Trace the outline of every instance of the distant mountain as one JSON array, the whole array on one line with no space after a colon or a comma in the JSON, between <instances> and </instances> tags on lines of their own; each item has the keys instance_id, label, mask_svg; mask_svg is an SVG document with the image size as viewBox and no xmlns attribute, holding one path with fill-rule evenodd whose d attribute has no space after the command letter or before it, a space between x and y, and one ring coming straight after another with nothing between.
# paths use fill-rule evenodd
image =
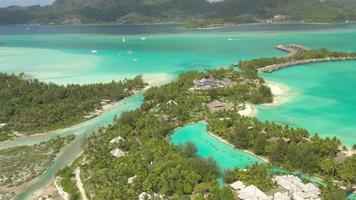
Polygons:
<instances>
[{"instance_id":1,"label":"distant mountain","mask_svg":"<svg viewBox=\"0 0 356 200\"><path fill-rule=\"evenodd\" d=\"M53 3L55 1L53 0L0 0L0 7L5 7L17 5L15 6L23 6L40 5L49 5Z\"/></svg>"},{"instance_id":2,"label":"distant mountain","mask_svg":"<svg viewBox=\"0 0 356 200\"><path fill-rule=\"evenodd\" d=\"M215 23L241 23L262 22L279 21L331 22L356 21L356 4L355 0L227 0L216 2L209 2L205 0L56 0L53 5L42 7L38 6L24 7L12 7L0 9L0 24L35 23L75 24L82 23L181 23L192 22L199 25L203 25Z\"/></svg>"}]
</instances>

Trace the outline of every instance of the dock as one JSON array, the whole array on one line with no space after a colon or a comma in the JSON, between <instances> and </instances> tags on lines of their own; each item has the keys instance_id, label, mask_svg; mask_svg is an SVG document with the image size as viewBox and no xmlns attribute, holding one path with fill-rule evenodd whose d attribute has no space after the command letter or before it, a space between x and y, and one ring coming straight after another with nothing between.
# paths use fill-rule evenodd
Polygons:
<instances>
[{"instance_id":1,"label":"dock","mask_svg":"<svg viewBox=\"0 0 356 200\"><path fill-rule=\"evenodd\" d=\"M343 61L349 61L356 60L356 56L354 57L348 56L350 57L329 57L323 58L307 59L303 60L291 61L284 63L279 64L275 64L263 67L258 69L259 72L262 72L271 73L278 70L293 66L301 65L305 64L316 63L328 62Z\"/></svg>"},{"instance_id":2,"label":"dock","mask_svg":"<svg viewBox=\"0 0 356 200\"><path fill-rule=\"evenodd\" d=\"M279 45L275 46L275 48L281 51L287 52L288 54L282 57L288 58L286 57L289 57L293 56L297 53L301 51L307 51L311 50L310 48L300 45L294 44L290 44L288 45Z\"/></svg>"}]
</instances>

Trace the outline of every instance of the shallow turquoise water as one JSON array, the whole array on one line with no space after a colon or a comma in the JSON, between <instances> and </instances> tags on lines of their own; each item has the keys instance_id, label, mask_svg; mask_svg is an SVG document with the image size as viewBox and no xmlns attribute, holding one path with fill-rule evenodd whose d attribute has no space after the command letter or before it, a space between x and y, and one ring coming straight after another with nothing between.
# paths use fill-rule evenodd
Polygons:
<instances>
[{"instance_id":1,"label":"shallow turquoise water","mask_svg":"<svg viewBox=\"0 0 356 200\"><path fill-rule=\"evenodd\" d=\"M187 125L173 132L171 136L171 142L175 145L181 145L186 143L191 142L196 145L197 149L197 155L206 158L210 157L214 159L217 163L222 171L230 169L239 168L245 168L252 165L256 163L262 163L262 160L248 153L234 149L229 145L222 142L217 139L209 134L206 129L207 127L207 123L196 123L194 124Z\"/></svg>"},{"instance_id":2,"label":"shallow turquoise water","mask_svg":"<svg viewBox=\"0 0 356 200\"><path fill-rule=\"evenodd\" d=\"M266 79L286 84L299 94L297 97L284 104L278 106L270 107L259 106L260 110L258 118L264 120L269 120L278 122L282 124L286 124L305 128L314 133L318 133L323 136L336 136L341 139L344 144L351 146L356 143L356 75L356 62L337 62L333 63L327 63L313 64L295 67L269 74L263 74Z\"/></svg>"}]
</instances>

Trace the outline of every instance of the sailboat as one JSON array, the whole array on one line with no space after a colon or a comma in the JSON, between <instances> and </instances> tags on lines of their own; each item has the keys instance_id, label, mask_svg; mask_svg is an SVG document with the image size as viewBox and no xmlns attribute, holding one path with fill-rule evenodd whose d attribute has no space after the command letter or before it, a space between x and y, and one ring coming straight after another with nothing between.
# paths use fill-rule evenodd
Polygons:
<instances>
[{"instance_id":1,"label":"sailboat","mask_svg":"<svg viewBox=\"0 0 356 200\"><path fill-rule=\"evenodd\" d=\"M123 35L122 42L126 42L126 40L124 36Z\"/></svg>"}]
</instances>

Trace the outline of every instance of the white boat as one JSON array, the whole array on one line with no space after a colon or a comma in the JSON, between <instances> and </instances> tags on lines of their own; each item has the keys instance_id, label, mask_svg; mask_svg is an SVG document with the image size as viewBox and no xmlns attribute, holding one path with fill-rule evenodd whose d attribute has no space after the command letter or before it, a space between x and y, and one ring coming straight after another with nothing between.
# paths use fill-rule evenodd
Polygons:
<instances>
[{"instance_id":1,"label":"white boat","mask_svg":"<svg viewBox=\"0 0 356 200\"><path fill-rule=\"evenodd\" d=\"M96 50L91 50L91 53L98 53L98 51Z\"/></svg>"},{"instance_id":2,"label":"white boat","mask_svg":"<svg viewBox=\"0 0 356 200\"><path fill-rule=\"evenodd\" d=\"M126 42L126 40L124 36L123 35L122 42Z\"/></svg>"},{"instance_id":3,"label":"white boat","mask_svg":"<svg viewBox=\"0 0 356 200\"><path fill-rule=\"evenodd\" d=\"M141 37L141 40L146 40L146 38L145 37Z\"/></svg>"}]
</instances>

